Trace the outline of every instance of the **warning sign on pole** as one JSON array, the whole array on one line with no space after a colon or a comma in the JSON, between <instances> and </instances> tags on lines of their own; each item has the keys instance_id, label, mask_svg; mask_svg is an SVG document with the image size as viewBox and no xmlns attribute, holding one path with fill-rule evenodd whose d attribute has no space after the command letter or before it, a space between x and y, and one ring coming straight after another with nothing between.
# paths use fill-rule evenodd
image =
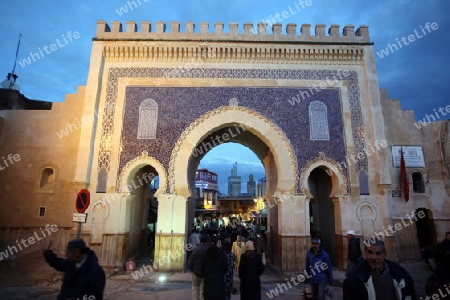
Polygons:
<instances>
[{"instance_id":1,"label":"warning sign on pole","mask_svg":"<svg viewBox=\"0 0 450 300\"><path fill-rule=\"evenodd\" d=\"M78 213L84 213L89 206L90 202L90 194L88 190L86 189L82 189L77 195L75 206L76 209Z\"/></svg>"}]
</instances>

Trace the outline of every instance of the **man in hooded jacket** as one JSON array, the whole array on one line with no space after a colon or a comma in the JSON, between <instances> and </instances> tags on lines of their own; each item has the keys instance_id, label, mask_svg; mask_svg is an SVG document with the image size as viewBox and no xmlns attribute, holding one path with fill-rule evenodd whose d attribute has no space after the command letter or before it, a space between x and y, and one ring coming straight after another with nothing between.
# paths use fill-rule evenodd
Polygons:
<instances>
[{"instance_id":1,"label":"man in hooded jacket","mask_svg":"<svg viewBox=\"0 0 450 300\"><path fill-rule=\"evenodd\" d=\"M98 263L98 259L94 252L88 248L83 239L74 239L68 243L66 250L66 255L67 259L58 258L56 254L50 249L51 243L48 248L44 250L43 254L46 261L49 265L59 271L64 273L64 277L59 295L57 296L57 300L64 300L89 299L102 300L106 282L105 273L101 266Z\"/></svg>"}]
</instances>

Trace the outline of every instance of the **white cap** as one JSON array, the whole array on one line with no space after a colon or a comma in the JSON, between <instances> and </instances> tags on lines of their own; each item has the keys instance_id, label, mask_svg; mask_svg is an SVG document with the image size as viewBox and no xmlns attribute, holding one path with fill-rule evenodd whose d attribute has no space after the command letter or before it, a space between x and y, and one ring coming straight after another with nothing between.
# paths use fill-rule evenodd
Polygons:
<instances>
[{"instance_id":1,"label":"white cap","mask_svg":"<svg viewBox=\"0 0 450 300\"><path fill-rule=\"evenodd\" d=\"M247 241L246 244L246 250L255 250L255 249L254 245L252 241Z\"/></svg>"},{"instance_id":2,"label":"white cap","mask_svg":"<svg viewBox=\"0 0 450 300\"><path fill-rule=\"evenodd\" d=\"M347 230L347 235L355 235L355 231L353 230L349 230L348 232Z\"/></svg>"}]
</instances>

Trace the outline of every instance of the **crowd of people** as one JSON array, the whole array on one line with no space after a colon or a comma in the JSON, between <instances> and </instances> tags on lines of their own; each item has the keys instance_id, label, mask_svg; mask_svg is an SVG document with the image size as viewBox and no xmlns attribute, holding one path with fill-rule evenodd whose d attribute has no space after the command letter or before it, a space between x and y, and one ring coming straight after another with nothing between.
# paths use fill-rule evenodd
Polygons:
<instances>
[{"instance_id":1,"label":"crowd of people","mask_svg":"<svg viewBox=\"0 0 450 300\"><path fill-rule=\"evenodd\" d=\"M230 300L232 293L238 292L233 286L235 273L239 278L241 300L261 299L261 286L260 277L264 271L266 238L264 231L257 233L250 228L236 227L217 232L198 232L195 228L188 238L193 247L188 260L188 267L192 274L192 299ZM348 244L346 277L343 284L343 300L374 300L378 299L415 300L417 296L413 280L406 270L397 263L387 259L385 243L379 239L369 239L364 242L364 253L360 247L360 240L352 229L347 232ZM50 249L51 243L43 252L45 259L50 266L64 273L61 289L57 299L75 299L85 297L102 300L106 281L104 272L94 252L88 248L82 239L76 239L69 242L66 249L66 259L60 258ZM312 235L311 246L305 257L305 270L311 286L311 298L317 300L325 300L330 293L334 281L330 256L322 247L320 235ZM443 254L446 268L443 273L434 275L430 278L437 281L431 286L426 287L427 295L433 297L449 287L450 279L447 261L450 257L450 232L447 232L443 241L438 245Z\"/></svg>"},{"instance_id":2,"label":"crowd of people","mask_svg":"<svg viewBox=\"0 0 450 300\"><path fill-rule=\"evenodd\" d=\"M216 231L206 230L199 232L196 228L191 233L188 241L193 247L192 253L188 254L188 267L192 274L192 299L200 299L227 300L231 299L231 294L238 292L233 285L235 273L240 278L240 291L241 299L253 300L251 299L261 299L261 288L260 277L264 271L266 238L264 231L255 232L252 228L243 226L233 227L230 226Z\"/></svg>"}]
</instances>

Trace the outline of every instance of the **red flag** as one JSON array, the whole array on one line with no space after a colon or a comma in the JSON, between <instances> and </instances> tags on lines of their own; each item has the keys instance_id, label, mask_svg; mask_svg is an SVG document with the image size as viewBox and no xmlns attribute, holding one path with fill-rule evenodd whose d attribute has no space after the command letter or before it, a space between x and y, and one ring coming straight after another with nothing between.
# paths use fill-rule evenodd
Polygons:
<instances>
[{"instance_id":1,"label":"red flag","mask_svg":"<svg viewBox=\"0 0 450 300\"><path fill-rule=\"evenodd\" d=\"M403 154L403 149L401 148L400 167L400 184L402 192L403 198L404 198L407 203L409 199L409 185L407 175L405 162Z\"/></svg>"}]
</instances>

